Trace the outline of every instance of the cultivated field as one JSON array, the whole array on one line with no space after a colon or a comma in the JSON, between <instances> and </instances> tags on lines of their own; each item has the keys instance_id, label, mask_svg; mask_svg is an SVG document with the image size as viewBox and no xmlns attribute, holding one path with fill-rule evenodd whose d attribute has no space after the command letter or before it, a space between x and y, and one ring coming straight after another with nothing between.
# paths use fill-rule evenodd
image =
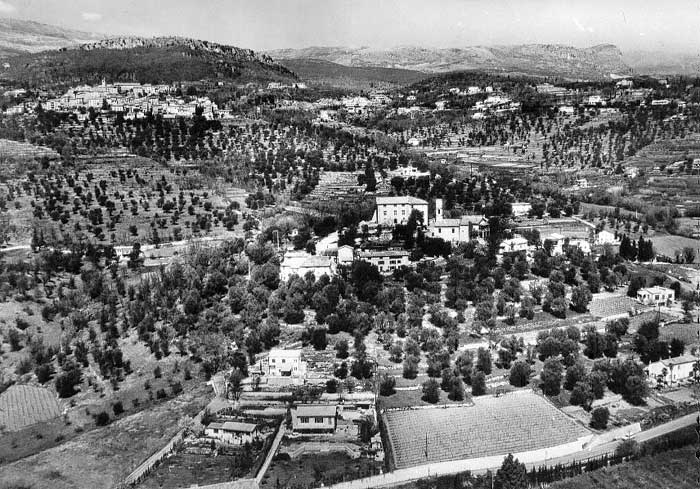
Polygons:
<instances>
[{"instance_id":1,"label":"cultivated field","mask_svg":"<svg viewBox=\"0 0 700 489\"><path fill-rule=\"evenodd\" d=\"M673 323L660 328L659 334L660 339L668 341L674 338L678 338L684 342L686 346L700 343L700 339L698 333L700 330L700 324L696 323Z\"/></svg>"},{"instance_id":2,"label":"cultivated field","mask_svg":"<svg viewBox=\"0 0 700 489\"><path fill-rule=\"evenodd\" d=\"M27 385L13 385L0 395L0 430L17 431L27 426L52 419L59 416L61 412L56 396L52 391L44 388Z\"/></svg>"},{"instance_id":3,"label":"cultivated field","mask_svg":"<svg viewBox=\"0 0 700 489\"><path fill-rule=\"evenodd\" d=\"M192 417L206 405L209 395L205 386L194 391L119 420L105 427L85 432L57 446L0 467L0 488L11 487L25 487L35 489L49 487L56 489L90 489L115 486L145 459L166 444L179 429L179 421L186 416Z\"/></svg>"},{"instance_id":4,"label":"cultivated field","mask_svg":"<svg viewBox=\"0 0 700 489\"><path fill-rule=\"evenodd\" d=\"M594 295L592 300L588 307L590 313L594 316L603 318L616 315L626 314L632 309L638 310L646 308L633 299L623 294L614 294L603 293Z\"/></svg>"},{"instance_id":5,"label":"cultivated field","mask_svg":"<svg viewBox=\"0 0 700 489\"><path fill-rule=\"evenodd\" d=\"M666 235L664 236L655 236L650 238L657 253L667 256L671 258L675 258L676 254L680 254L686 246L695 250L696 254L700 248L700 240L674 235Z\"/></svg>"},{"instance_id":6,"label":"cultivated field","mask_svg":"<svg viewBox=\"0 0 700 489\"><path fill-rule=\"evenodd\" d=\"M407 410L386 412L385 417L397 469L426 463L484 457L538 449L574 441L589 434L588 430L582 427L542 398L529 391L508 394L497 398L489 396L473 398L474 406L462 407Z\"/></svg>"}]
</instances>

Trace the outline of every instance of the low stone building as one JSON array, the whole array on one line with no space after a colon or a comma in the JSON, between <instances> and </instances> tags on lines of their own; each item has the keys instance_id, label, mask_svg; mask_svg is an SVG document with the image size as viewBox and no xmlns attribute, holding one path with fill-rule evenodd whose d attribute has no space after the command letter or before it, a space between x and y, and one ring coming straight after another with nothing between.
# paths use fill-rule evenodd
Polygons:
<instances>
[{"instance_id":1,"label":"low stone building","mask_svg":"<svg viewBox=\"0 0 700 489\"><path fill-rule=\"evenodd\" d=\"M291 409L292 419L292 427L294 432L319 433L330 433L334 432L337 426L337 407L334 405L301 405Z\"/></svg>"},{"instance_id":2,"label":"low stone building","mask_svg":"<svg viewBox=\"0 0 700 489\"><path fill-rule=\"evenodd\" d=\"M260 432L257 425L249 423L228 421L223 423L215 422L210 423L205 429L205 436L216 439L224 443L232 445L243 445L247 443L252 443L260 438Z\"/></svg>"}]
</instances>

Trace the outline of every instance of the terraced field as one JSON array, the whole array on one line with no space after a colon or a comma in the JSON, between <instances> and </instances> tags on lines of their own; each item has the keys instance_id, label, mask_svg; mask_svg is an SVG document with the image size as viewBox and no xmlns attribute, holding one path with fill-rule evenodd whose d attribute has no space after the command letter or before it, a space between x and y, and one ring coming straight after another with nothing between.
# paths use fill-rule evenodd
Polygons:
<instances>
[{"instance_id":1,"label":"terraced field","mask_svg":"<svg viewBox=\"0 0 700 489\"><path fill-rule=\"evenodd\" d=\"M632 309L638 310L646 308L635 300L625 295L601 293L595 295L589 306L589 312L594 316L602 318L627 313Z\"/></svg>"},{"instance_id":2,"label":"terraced field","mask_svg":"<svg viewBox=\"0 0 700 489\"><path fill-rule=\"evenodd\" d=\"M397 469L428 463L483 457L533 450L568 443L590 434L588 430L576 423L541 397L527 391L522 391L497 398L489 396L473 398L474 407L451 407L386 412L386 421Z\"/></svg>"},{"instance_id":3,"label":"terraced field","mask_svg":"<svg viewBox=\"0 0 700 489\"><path fill-rule=\"evenodd\" d=\"M60 415L60 407L55 395L49 389L27 385L13 385L0 395L0 430L16 431L39 422L50 420Z\"/></svg>"}]
</instances>

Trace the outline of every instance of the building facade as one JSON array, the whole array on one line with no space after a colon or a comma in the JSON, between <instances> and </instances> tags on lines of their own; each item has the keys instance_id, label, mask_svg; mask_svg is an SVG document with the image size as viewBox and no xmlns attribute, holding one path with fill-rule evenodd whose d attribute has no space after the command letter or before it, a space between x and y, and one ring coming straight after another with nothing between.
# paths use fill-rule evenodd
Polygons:
<instances>
[{"instance_id":1,"label":"building facade","mask_svg":"<svg viewBox=\"0 0 700 489\"><path fill-rule=\"evenodd\" d=\"M657 286L653 287L640 289L637 293L637 300L643 304L656 306L663 305L667 305L675 301L675 291L672 289L664 287Z\"/></svg>"},{"instance_id":2,"label":"building facade","mask_svg":"<svg viewBox=\"0 0 700 489\"><path fill-rule=\"evenodd\" d=\"M205 436L216 439L224 443L232 445L243 445L247 443L252 443L260 438L260 432L255 424L239 422L232 422L228 421L223 423L215 422L210 423L205 429Z\"/></svg>"},{"instance_id":3,"label":"building facade","mask_svg":"<svg viewBox=\"0 0 700 489\"><path fill-rule=\"evenodd\" d=\"M410 266L409 257L410 253L405 250L373 250L371 251L360 251L357 255L358 259L369 262L377 267L381 273L391 273L395 270L403 266Z\"/></svg>"},{"instance_id":4,"label":"building facade","mask_svg":"<svg viewBox=\"0 0 700 489\"><path fill-rule=\"evenodd\" d=\"M291 409L292 419L292 429L296 432L334 432L337 425L337 407L334 405L301 405Z\"/></svg>"},{"instance_id":5,"label":"building facade","mask_svg":"<svg viewBox=\"0 0 700 489\"><path fill-rule=\"evenodd\" d=\"M306 373L306 362L302 360L302 349L292 349L288 350L277 348L272 348L268 354L267 375L274 377L304 377Z\"/></svg>"},{"instance_id":6,"label":"building facade","mask_svg":"<svg viewBox=\"0 0 700 489\"><path fill-rule=\"evenodd\" d=\"M424 222L427 222L428 214L428 202L414 197L406 196L400 196L396 197L376 197L375 223L387 225L404 224L408 221L412 211L416 210L422 213Z\"/></svg>"}]
</instances>

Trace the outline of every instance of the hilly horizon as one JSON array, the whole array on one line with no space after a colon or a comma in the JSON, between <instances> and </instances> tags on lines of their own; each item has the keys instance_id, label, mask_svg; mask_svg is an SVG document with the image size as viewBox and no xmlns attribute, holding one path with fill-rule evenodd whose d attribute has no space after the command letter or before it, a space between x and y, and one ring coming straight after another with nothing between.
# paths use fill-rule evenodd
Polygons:
<instances>
[{"instance_id":1,"label":"hilly horizon","mask_svg":"<svg viewBox=\"0 0 700 489\"><path fill-rule=\"evenodd\" d=\"M97 83L104 77L111 81L170 83L178 81L192 81L212 78L234 80L241 82L258 81L286 81L298 79L295 74L265 54L260 54L252 50L205 41L180 37L150 37L124 36L99 40L95 42L34 53L17 54L6 58L7 67L0 69L0 79L37 86L44 84L65 84Z\"/></svg>"},{"instance_id":2,"label":"hilly horizon","mask_svg":"<svg viewBox=\"0 0 700 489\"><path fill-rule=\"evenodd\" d=\"M92 33L26 20L0 17L0 56L7 56L38 52L78 45L95 41L106 37L101 34Z\"/></svg>"},{"instance_id":3,"label":"hilly horizon","mask_svg":"<svg viewBox=\"0 0 700 489\"><path fill-rule=\"evenodd\" d=\"M440 73L465 70L479 70L503 73L514 73L541 76L560 76L568 78L604 78L614 74L618 75L631 74L631 68L624 62L622 52L614 45L604 44L582 49L564 45L542 44L529 44L508 46L475 46L460 48L428 48L412 46L403 46L387 49L336 47L312 47L297 49L283 49L266 51L272 58L280 60L291 59L319 60L357 68L377 67L410 70L426 73Z\"/></svg>"}]
</instances>

